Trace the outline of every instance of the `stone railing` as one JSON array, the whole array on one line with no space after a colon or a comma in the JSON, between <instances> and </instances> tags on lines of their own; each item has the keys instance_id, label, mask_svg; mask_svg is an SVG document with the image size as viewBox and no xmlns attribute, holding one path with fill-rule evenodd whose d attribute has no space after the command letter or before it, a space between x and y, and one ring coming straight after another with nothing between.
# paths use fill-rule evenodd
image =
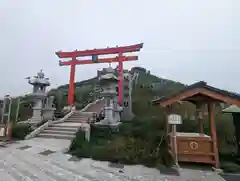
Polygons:
<instances>
[{"instance_id":1,"label":"stone railing","mask_svg":"<svg viewBox=\"0 0 240 181\"><path fill-rule=\"evenodd\" d=\"M76 108L74 107L70 107L71 111L62 118L58 120L54 121L50 120L39 127L37 128L25 137L25 139L29 139L34 137L39 134L45 129L50 126L50 125L64 122L71 116L76 112ZM98 103L99 102L105 98L101 98L103 99L99 99L91 103L90 103L84 107L84 108L79 111L80 112L90 117L88 118L91 119L94 114L94 112L85 112L89 107L93 105ZM86 139L89 140L90 138L90 128L89 124L85 123L81 128L85 131Z\"/></svg>"},{"instance_id":2,"label":"stone railing","mask_svg":"<svg viewBox=\"0 0 240 181\"><path fill-rule=\"evenodd\" d=\"M102 99L98 99L91 103L90 103L84 107L84 108L80 110L80 112L84 112L91 106L96 104L104 99L103 97Z\"/></svg>"},{"instance_id":3,"label":"stone railing","mask_svg":"<svg viewBox=\"0 0 240 181\"><path fill-rule=\"evenodd\" d=\"M103 97L102 99L98 99L95 101L89 104L81 110L80 111L81 113L87 117L88 117L88 123L94 123L96 120L98 115L97 114L99 113L95 112L85 112L89 107L96 104L104 99Z\"/></svg>"},{"instance_id":4,"label":"stone railing","mask_svg":"<svg viewBox=\"0 0 240 181\"><path fill-rule=\"evenodd\" d=\"M30 139L41 133L42 131L48 127L53 124L64 122L66 120L74 113L75 109L74 106L71 111L66 115L62 118L56 121L48 120L48 122L44 123L44 124L37 128L25 137L25 139Z\"/></svg>"},{"instance_id":5,"label":"stone railing","mask_svg":"<svg viewBox=\"0 0 240 181\"><path fill-rule=\"evenodd\" d=\"M52 121L53 124L65 122L69 117L73 115L76 110L75 107L72 107L70 112L67 114L62 118L58 120Z\"/></svg>"}]
</instances>

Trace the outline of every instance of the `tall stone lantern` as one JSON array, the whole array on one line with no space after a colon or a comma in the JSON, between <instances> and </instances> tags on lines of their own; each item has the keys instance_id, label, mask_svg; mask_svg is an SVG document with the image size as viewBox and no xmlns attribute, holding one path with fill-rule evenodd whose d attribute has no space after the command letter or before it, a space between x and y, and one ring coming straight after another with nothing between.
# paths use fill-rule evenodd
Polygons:
<instances>
[{"instance_id":1,"label":"tall stone lantern","mask_svg":"<svg viewBox=\"0 0 240 181\"><path fill-rule=\"evenodd\" d=\"M104 119L94 124L99 125L107 126L116 127L121 124L120 121L120 113L122 110L117 101L117 95L116 86L118 83L118 78L114 75L115 71L113 68L109 67L104 69L104 74L100 76L99 77L100 85L102 89L102 91L100 94L103 98L104 96Z\"/></svg>"},{"instance_id":2,"label":"tall stone lantern","mask_svg":"<svg viewBox=\"0 0 240 181\"><path fill-rule=\"evenodd\" d=\"M33 115L31 119L30 117L30 124L35 125L42 121L43 119L43 110L45 106L45 103L47 96L46 88L51 85L50 84L49 79L45 77L45 75L41 69L40 72L38 72L36 76L32 77L28 77L28 83L33 86L33 92L29 95L33 96L34 100L33 111Z\"/></svg>"}]
</instances>

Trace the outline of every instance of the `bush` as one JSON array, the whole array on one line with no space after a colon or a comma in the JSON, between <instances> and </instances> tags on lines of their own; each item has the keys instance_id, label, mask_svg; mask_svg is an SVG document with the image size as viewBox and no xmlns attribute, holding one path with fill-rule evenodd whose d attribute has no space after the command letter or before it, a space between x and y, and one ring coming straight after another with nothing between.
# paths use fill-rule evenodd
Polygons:
<instances>
[{"instance_id":1,"label":"bush","mask_svg":"<svg viewBox=\"0 0 240 181\"><path fill-rule=\"evenodd\" d=\"M221 165L221 170L222 168L224 172L229 173L237 173L238 172L239 174L240 170L240 166L237 164L233 162L223 162L219 165Z\"/></svg>"},{"instance_id":2,"label":"bush","mask_svg":"<svg viewBox=\"0 0 240 181\"><path fill-rule=\"evenodd\" d=\"M119 132L115 132L108 128L101 128L91 127L91 139L88 143L84 138L84 134L80 129L77 133L70 146L70 153L78 157L83 158L87 157L97 160L115 162L125 164L140 164L151 167L157 167L162 164L169 166L173 165L173 160L172 156L168 151L167 145L164 133L164 125L157 120L141 120L135 119L131 122L123 123L120 127Z\"/></svg>"},{"instance_id":3,"label":"bush","mask_svg":"<svg viewBox=\"0 0 240 181\"><path fill-rule=\"evenodd\" d=\"M14 124L12 128L12 138L19 139L24 139L26 135L27 135L32 131L31 126L30 124L20 123L18 124Z\"/></svg>"}]
</instances>

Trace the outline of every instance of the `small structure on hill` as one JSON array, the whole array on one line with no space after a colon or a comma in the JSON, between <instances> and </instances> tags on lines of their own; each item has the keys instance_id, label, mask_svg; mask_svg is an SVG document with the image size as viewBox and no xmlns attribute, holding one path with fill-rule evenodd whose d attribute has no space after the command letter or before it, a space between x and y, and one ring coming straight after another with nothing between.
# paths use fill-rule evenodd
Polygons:
<instances>
[{"instance_id":1,"label":"small structure on hill","mask_svg":"<svg viewBox=\"0 0 240 181\"><path fill-rule=\"evenodd\" d=\"M114 71L111 67L103 69L104 73L105 74L100 75L99 78L100 83L102 90L100 94L103 98L104 96L104 102L105 100L103 111L104 117L105 118L99 121L101 122L96 122L95 125L100 126L107 126L116 127L121 124L120 121L120 113L122 110L117 101L117 95L116 86L118 83L118 78L115 76Z\"/></svg>"},{"instance_id":2,"label":"small structure on hill","mask_svg":"<svg viewBox=\"0 0 240 181\"><path fill-rule=\"evenodd\" d=\"M31 124L34 126L39 123L45 120L52 120L54 115L55 108L53 106L53 101L54 97L52 96L48 97L47 95L46 88L51 85L50 84L49 79L45 77L45 75L41 69L41 71L37 73L37 75L31 78L32 77L28 77L28 83L33 86L33 91L30 95L33 97L34 101L33 110L33 114L32 118L29 119L30 124Z\"/></svg>"},{"instance_id":3,"label":"small structure on hill","mask_svg":"<svg viewBox=\"0 0 240 181\"><path fill-rule=\"evenodd\" d=\"M214 114L214 110L216 103L224 102L228 104L233 105L240 106L240 95L232 93L212 87L201 81L189 86L182 90L178 93L164 97L153 101L154 104L160 105L166 108L166 113L169 114L173 112L172 106L176 103L180 101L185 101L190 102L196 105L196 119L198 119L200 129L200 133L191 133L177 132L176 135L177 146L173 144L175 139L171 130L170 132L169 124L166 124L167 135L170 137L169 142L171 150L175 157L175 159L181 162L207 163L212 164L217 168L221 167L219 166L219 160L217 140ZM210 135L204 134L204 120L209 120L210 130ZM204 119L204 115L202 113L202 107L207 104L208 110L208 119Z\"/></svg>"}]
</instances>

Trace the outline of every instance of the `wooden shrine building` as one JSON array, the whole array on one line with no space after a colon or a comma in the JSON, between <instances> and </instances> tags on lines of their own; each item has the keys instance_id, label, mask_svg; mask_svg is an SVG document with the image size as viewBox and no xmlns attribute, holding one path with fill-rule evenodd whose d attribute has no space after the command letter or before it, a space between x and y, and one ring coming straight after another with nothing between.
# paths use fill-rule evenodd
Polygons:
<instances>
[{"instance_id":1,"label":"wooden shrine building","mask_svg":"<svg viewBox=\"0 0 240 181\"><path fill-rule=\"evenodd\" d=\"M207 106L208 110L208 116L207 120L209 121L210 135L206 135L204 132L204 118L201 116L197 116L200 128L200 133L190 133L176 132L176 144L172 144L173 137L167 121L166 123L168 128L166 129L171 150L173 154L175 154L179 162L185 162L206 163L211 164L215 166L215 168L219 168L219 152L217 142L217 137L216 132L214 111L215 103L221 103L223 102L232 105L240 106L240 95L223 90L218 89L214 87L207 85L207 82L200 81L185 88L177 93L151 101L155 105L159 105L166 108L166 114L175 113L171 109L172 105L181 101L185 101L190 102L196 105L196 109L197 115L200 115L202 106Z\"/></svg>"}]
</instances>

